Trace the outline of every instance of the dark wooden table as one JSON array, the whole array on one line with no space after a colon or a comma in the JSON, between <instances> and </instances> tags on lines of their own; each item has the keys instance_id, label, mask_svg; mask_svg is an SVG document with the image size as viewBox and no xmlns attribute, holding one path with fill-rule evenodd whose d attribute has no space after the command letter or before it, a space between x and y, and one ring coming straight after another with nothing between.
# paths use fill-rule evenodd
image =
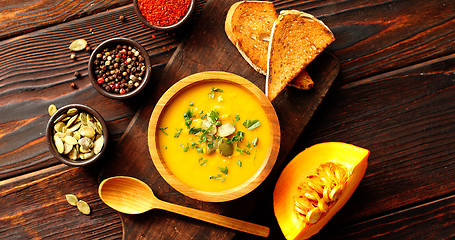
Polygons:
<instances>
[{"instance_id":1,"label":"dark wooden table","mask_svg":"<svg viewBox=\"0 0 455 240\"><path fill-rule=\"evenodd\" d=\"M317 143L329 141L347 142L369 149L371 153L365 177L349 201L313 239L450 239L455 237L455 6L454 0L380 1L296 1L273 1L277 9L296 9L309 12L325 22L333 31L337 40L327 49L341 61L341 69L329 92L299 138L286 158L286 162L305 148ZM214 1L198 0L195 14L187 27L171 32L159 32L144 27L135 16L131 2L119 0L107 1L47 1L0 1L0 235L2 239L120 239L123 235L122 222L125 218L105 205L98 197L97 187L108 160L89 168L72 168L59 163L49 152L45 140L45 126L48 119L47 106L52 103L59 107L72 103L88 104L98 110L107 121L111 137L110 146L120 145L128 140L128 134L134 127L135 117L149 100L148 93L126 101L112 100L99 95L89 83L87 68L89 52L78 53L76 62L70 58L69 43L76 38L85 38L93 48L110 37L131 37L145 47L153 61L153 78L159 80L179 45L188 43L186 39L194 30L199 18L209 11ZM173 239L257 239L252 236L235 232L172 214L149 212L141 218L164 217L171 227L162 232L152 226L144 226L145 231L136 233L134 238ZM270 177L249 213L242 219L271 227L270 239L283 239L273 214L271 193L275 182L284 164L274 169L275 174ZM93 212L88 216L81 214L64 200L67 193L73 193L90 204ZM193 229L201 227L207 234L192 235L194 231L186 231L186 226ZM149 85L147 91L152 91L159 83ZM118 20L120 15L127 17L125 23ZM82 74L81 79L74 76L76 70ZM70 87L71 82L77 84L76 90ZM193 207L205 209L202 203ZM239 216L228 212L224 215Z\"/></svg>"}]
</instances>

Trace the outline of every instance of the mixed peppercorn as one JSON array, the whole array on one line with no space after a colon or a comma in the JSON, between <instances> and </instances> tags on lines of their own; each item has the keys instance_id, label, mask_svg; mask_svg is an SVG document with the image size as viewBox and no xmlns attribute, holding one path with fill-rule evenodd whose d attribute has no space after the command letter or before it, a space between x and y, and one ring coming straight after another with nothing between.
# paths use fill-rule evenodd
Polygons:
<instances>
[{"instance_id":1,"label":"mixed peppercorn","mask_svg":"<svg viewBox=\"0 0 455 240\"><path fill-rule=\"evenodd\" d=\"M130 92L137 88L142 82L146 72L145 59L141 54L139 50L133 47L125 45L117 45L113 48L105 48L102 52L97 54L94 62L95 66L95 74L97 83L101 86L108 92L122 94Z\"/></svg>"}]
</instances>

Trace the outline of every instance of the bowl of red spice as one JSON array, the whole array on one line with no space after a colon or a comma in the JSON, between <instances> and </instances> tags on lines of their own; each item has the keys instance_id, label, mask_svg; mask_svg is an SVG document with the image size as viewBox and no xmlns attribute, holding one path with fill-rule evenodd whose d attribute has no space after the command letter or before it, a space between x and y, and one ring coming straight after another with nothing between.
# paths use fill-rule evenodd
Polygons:
<instances>
[{"instance_id":1,"label":"bowl of red spice","mask_svg":"<svg viewBox=\"0 0 455 240\"><path fill-rule=\"evenodd\" d=\"M189 18L194 9L195 1L193 0L134 0L133 3L136 14L143 24L153 29L158 30L162 30L166 31L175 29L184 24Z\"/></svg>"},{"instance_id":2,"label":"bowl of red spice","mask_svg":"<svg viewBox=\"0 0 455 240\"><path fill-rule=\"evenodd\" d=\"M140 44L133 40L126 38L112 38L102 43L94 49L91 55L88 66L89 74L92 85L98 92L107 97L115 99L126 99L134 96L144 89L151 75L151 62L148 53Z\"/></svg>"}]
</instances>

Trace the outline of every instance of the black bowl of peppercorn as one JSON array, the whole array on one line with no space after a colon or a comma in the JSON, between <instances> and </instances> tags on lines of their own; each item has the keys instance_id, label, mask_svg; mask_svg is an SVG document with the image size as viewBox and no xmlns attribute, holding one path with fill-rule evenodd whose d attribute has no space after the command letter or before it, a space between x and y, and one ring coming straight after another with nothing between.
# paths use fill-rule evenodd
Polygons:
<instances>
[{"instance_id":1,"label":"black bowl of peppercorn","mask_svg":"<svg viewBox=\"0 0 455 240\"><path fill-rule=\"evenodd\" d=\"M115 99L125 99L136 95L146 86L151 74L151 64L149 56L147 52L139 43L127 38L113 38L102 43L92 52L88 66L91 82L95 89L102 94L107 97Z\"/></svg>"},{"instance_id":2,"label":"black bowl of peppercorn","mask_svg":"<svg viewBox=\"0 0 455 240\"><path fill-rule=\"evenodd\" d=\"M195 0L168 0L164 1L148 0L134 0L133 3L135 11L137 16L143 24L153 29L158 30L165 30L163 31L173 30L184 24L190 17L194 9Z\"/></svg>"}]
</instances>

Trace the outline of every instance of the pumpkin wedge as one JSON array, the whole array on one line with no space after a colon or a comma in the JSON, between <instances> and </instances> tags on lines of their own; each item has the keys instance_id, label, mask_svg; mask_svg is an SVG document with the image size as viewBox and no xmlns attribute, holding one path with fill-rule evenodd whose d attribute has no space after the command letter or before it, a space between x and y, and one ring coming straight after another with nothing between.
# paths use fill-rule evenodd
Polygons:
<instances>
[{"instance_id":1,"label":"pumpkin wedge","mask_svg":"<svg viewBox=\"0 0 455 240\"><path fill-rule=\"evenodd\" d=\"M318 232L330 219L347 201L354 191L360 182L367 168L367 161L369 154L368 150L350 144L338 142L328 142L314 145L306 149L297 155L284 169L276 185L273 196L274 212L280 227L286 239L307 239Z\"/></svg>"}]
</instances>

